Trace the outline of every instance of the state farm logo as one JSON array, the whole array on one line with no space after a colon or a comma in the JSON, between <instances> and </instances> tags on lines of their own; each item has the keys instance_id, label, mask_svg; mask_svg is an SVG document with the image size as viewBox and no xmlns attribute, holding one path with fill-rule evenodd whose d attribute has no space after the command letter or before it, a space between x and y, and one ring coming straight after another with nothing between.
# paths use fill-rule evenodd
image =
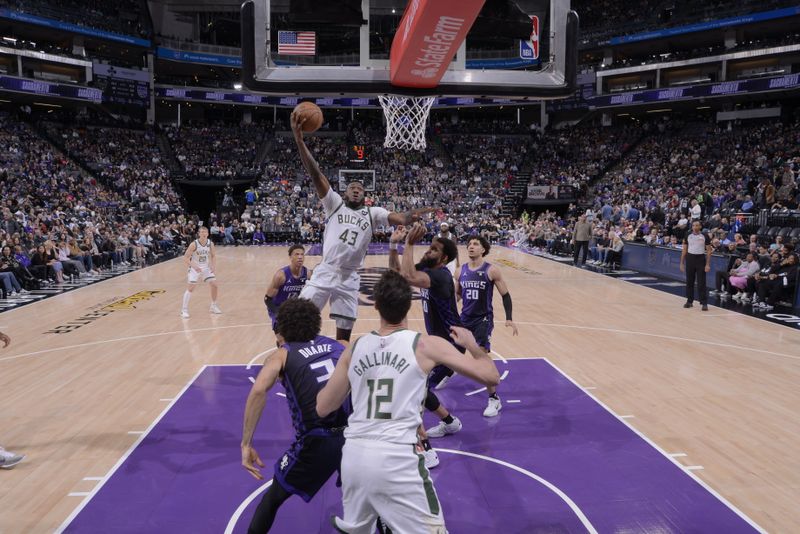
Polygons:
<instances>
[{"instance_id":1,"label":"state farm logo","mask_svg":"<svg viewBox=\"0 0 800 534\"><path fill-rule=\"evenodd\" d=\"M465 22L464 18L441 16L438 21L432 34L423 37L424 44L414 63L419 69L412 70L411 73L422 78L434 78L442 68L447 66L453 54L452 47Z\"/></svg>"}]
</instances>

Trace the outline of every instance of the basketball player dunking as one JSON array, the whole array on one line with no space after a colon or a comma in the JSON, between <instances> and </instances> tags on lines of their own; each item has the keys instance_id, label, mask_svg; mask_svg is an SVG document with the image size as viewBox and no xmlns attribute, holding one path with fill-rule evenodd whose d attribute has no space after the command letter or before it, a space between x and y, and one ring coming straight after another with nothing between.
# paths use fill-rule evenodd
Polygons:
<instances>
[{"instance_id":1,"label":"basketball player dunking","mask_svg":"<svg viewBox=\"0 0 800 534\"><path fill-rule=\"evenodd\" d=\"M511 327L513 335L518 335L518 330L512 319L512 303L510 294L499 269L483 259L490 251L490 243L480 235L469 238L467 250L469 263L460 266L456 278L456 290L457 298L462 301L461 321L474 335L478 343L488 354L491 349L490 340L493 328L493 309L492 304L493 290L495 286L502 297L507 327ZM487 407L482 414L486 417L497 416L503 405L494 387L487 388L489 396Z\"/></svg>"},{"instance_id":2,"label":"basketball player dunking","mask_svg":"<svg viewBox=\"0 0 800 534\"><path fill-rule=\"evenodd\" d=\"M293 112L290 119L293 135L299 150L300 158L315 187L316 191L322 202L326 218L323 240L323 260L315 269L312 277L306 284L299 296L313 301L321 310L329 300L331 306L330 317L336 321L338 339L349 340L357 314L360 277L357 271L362 265L375 228L390 225L407 225L419 219L421 214L433 211L432 209L416 209L401 214L388 211L380 207L366 207L365 202L365 188L360 182L352 182L347 186L344 199L333 189L303 140L302 124L305 120Z\"/></svg>"},{"instance_id":3,"label":"basketball player dunking","mask_svg":"<svg viewBox=\"0 0 800 534\"><path fill-rule=\"evenodd\" d=\"M189 245L184 255L184 261L188 268L188 283L183 298L181 316L189 319L188 305L193 291L200 280L209 283L212 303L209 311L214 314L222 313L217 304L218 288L215 275L216 267L216 260L214 244L208 239L209 233L207 227L199 227L198 238Z\"/></svg>"},{"instance_id":4,"label":"basketball player dunking","mask_svg":"<svg viewBox=\"0 0 800 534\"><path fill-rule=\"evenodd\" d=\"M296 244L290 247L288 253L290 260L290 264L276 271L266 292L264 301L267 308L269 316L272 321L272 329L276 332L277 311L281 304L290 298L299 296L312 272L304 266L305 250L302 245Z\"/></svg>"},{"instance_id":5,"label":"basketball player dunking","mask_svg":"<svg viewBox=\"0 0 800 534\"><path fill-rule=\"evenodd\" d=\"M396 271L386 271L375 287L374 298L381 322L378 331L362 336L343 353L331 378L317 396L317 412L322 418L337 411L351 392L353 408L345 433L346 440L342 453L343 518L333 518L336 531L354 534L372 534L377 516L394 533L446 534L444 517L435 489L416 447L417 430L422 420L419 408L426 394L426 378L435 366L444 365L489 387L500 382L495 364L478 345L469 331L456 327L450 332L454 341L467 348L472 357L465 357L448 342L437 336L428 336L409 330L406 316L411 306L412 290L406 279Z\"/></svg>"},{"instance_id":6,"label":"basketball player dunking","mask_svg":"<svg viewBox=\"0 0 800 534\"><path fill-rule=\"evenodd\" d=\"M335 340L319 335L321 324L320 312L314 304L304 299L291 298L278 309L276 326L278 335L285 341L282 347L267 358L252 387L246 403L241 447L243 467L259 480L263 478L259 470L264 464L253 446L253 435L266 403L267 394L279 378L284 386L296 435L295 441L275 465L273 482L259 504L251 521L248 534L264 534L271 528L279 507L293 494L308 502L340 467L342 450L345 440L343 431L347 421L348 412L342 405L344 401L321 417L316 413L317 394L332 375L337 362L345 347Z\"/></svg>"}]
</instances>

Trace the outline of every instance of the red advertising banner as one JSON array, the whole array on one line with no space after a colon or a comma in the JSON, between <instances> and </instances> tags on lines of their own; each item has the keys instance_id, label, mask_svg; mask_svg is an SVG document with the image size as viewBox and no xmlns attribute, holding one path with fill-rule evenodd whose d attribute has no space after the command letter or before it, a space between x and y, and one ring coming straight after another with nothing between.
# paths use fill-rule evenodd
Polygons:
<instances>
[{"instance_id":1,"label":"red advertising banner","mask_svg":"<svg viewBox=\"0 0 800 534\"><path fill-rule=\"evenodd\" d=\"M390 57L390 80L393 85L404 87L421 88L433 88L437 86L483 6L485 0L411 0L408 4L393 41Z\"/></svg>"}]
</instances>

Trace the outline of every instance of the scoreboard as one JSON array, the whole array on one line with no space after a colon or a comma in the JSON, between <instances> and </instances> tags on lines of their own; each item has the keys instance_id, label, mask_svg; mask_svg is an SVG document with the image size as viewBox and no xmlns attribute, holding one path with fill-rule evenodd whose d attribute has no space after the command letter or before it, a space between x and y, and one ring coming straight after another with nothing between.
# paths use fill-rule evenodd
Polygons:
<instances>
[{"instance_id":1,"label":"scoreboard","mask_svg":"<svg viewBox=\"0 0 800 534\"><path fill-rule=\"evenodd\" d=\"M132 105L149 106L150 92L150 76L148 72L134 69L123 68L95 62L93 66L93 73L94 85L103 92L103 101L108 103Z\"/></svg>"},{"instance_id":2,"label":"scoreboard","mask_svg":"<svg viewBox=\"0 0 800 534\"><path fill-rule=\"evenodd\" d=\"M349 163L362 164L366 163L367 158L366 145L349 145L348 151Z\"/></svg>"}]
</instances>

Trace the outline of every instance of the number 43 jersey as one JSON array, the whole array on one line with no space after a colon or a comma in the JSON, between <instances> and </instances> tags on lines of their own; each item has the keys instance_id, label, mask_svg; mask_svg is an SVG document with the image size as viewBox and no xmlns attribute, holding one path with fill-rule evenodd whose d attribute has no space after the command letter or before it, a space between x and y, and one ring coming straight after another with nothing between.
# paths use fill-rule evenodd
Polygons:
<instances>
[{"instance_id":1,"label":"number 43 jersey","mask_svg":"<svg viewBox=\"0 0 800 534\"><path fill-rule=\"evenodd\" d=\"M380 336L374 332L358 339L353 346L351 361L348 371L353 409L345 434L346 438L368 439L399 444L412 444L417 442L417 429L422 421L420 409L425 397L427 376L418 365L415 352L420 333L408 330L398 330L386 336Z\"/></svg>"},{"instance_id":2,"label":"number 43 jersey","mask_svg":"<svg viewBox=\"0 0 800 534\"><path fill-rule=\"evenodd\" d=\"M322 419L318 416L316 410L316 396L330 378L341 355L345 349L343 345L332 339L324 336L318 336L310 342L295 342L282 345L287 351L286 362L282 373L281 382L285 389L294 427L298 437L316 428L334 428L346 426L349 410L349 403Z\"/></svg>"},{"instance_id":3,"label":"number 43 jersey","mask_svg":"<svg viewBox=\"0 0 800 534\"><path fill-rule=\"evenodd\" d=\"M346 271L354 271L361 267L373 235L374 228L388 225L388 217L389 213L385 208L364 206L355 210L348 207L340 195L331 187L322 201L326 217L326 224L323 241L323 258L322 263L330 265Z\"/></svg>"}]
</instances>

